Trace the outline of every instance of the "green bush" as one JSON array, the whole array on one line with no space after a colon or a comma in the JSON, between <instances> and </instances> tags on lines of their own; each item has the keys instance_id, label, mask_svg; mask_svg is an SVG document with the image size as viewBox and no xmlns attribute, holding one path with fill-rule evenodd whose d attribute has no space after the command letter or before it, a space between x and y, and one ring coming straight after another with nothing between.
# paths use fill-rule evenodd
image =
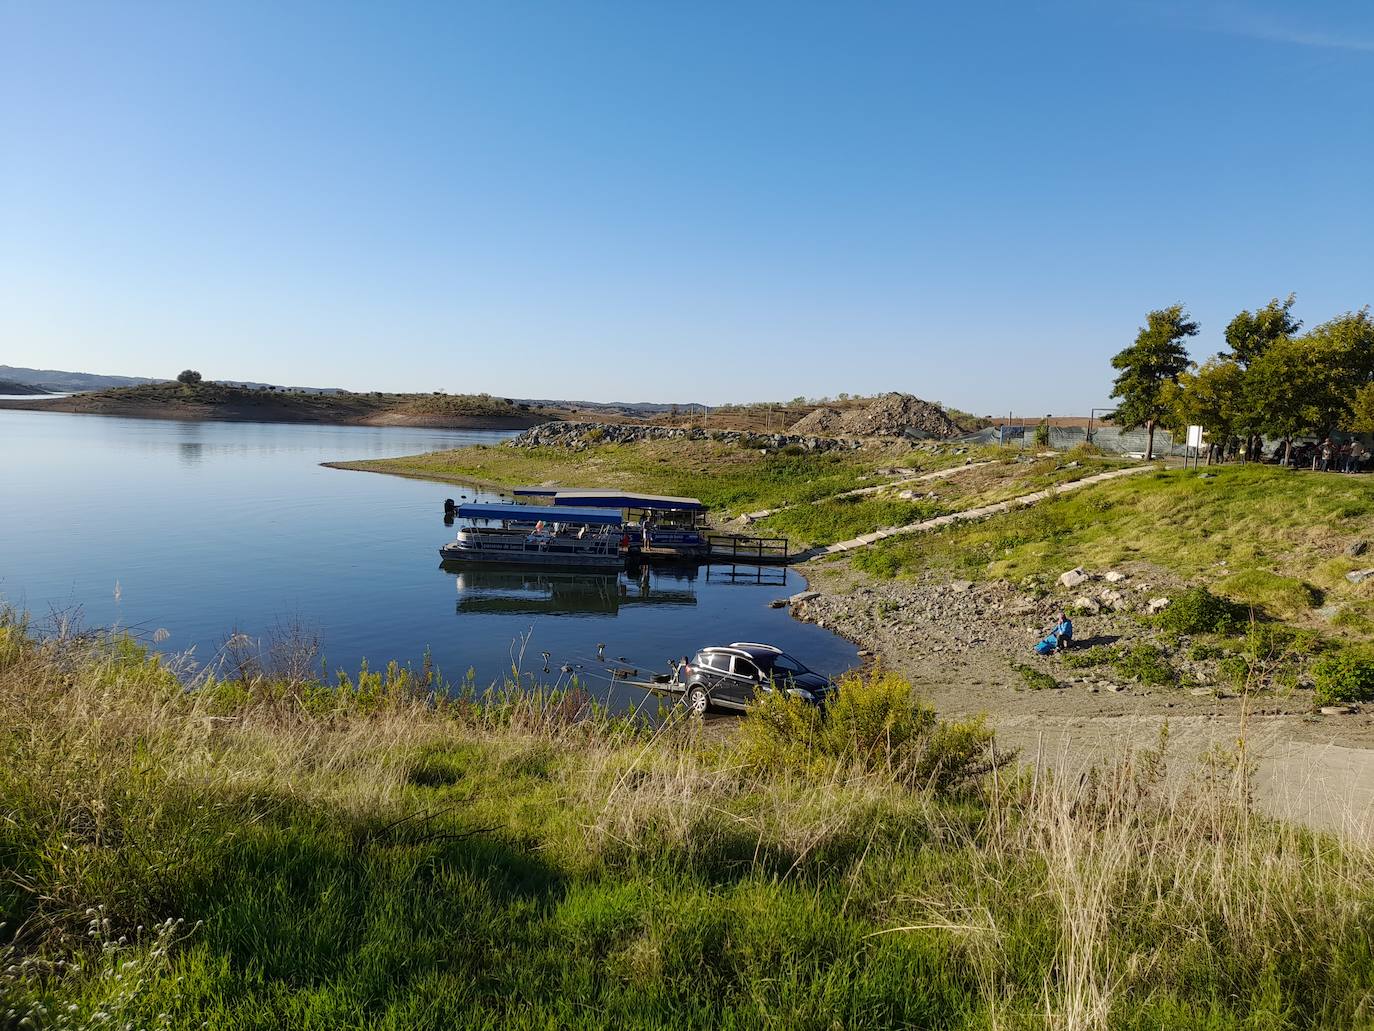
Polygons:
<instances>
[{"instance_id":1,"label":"green bush","mask_svg":"<svg viewBox=\"0 0 1374 1031\"><path fill-rule=\"evenodd\" d=\"M1218 674L1235 688L1239 690L1244 688L1249 680L1251 669L1250 662L1243 656L1236 655L1226 657L1219 662L1217 668Z\"/></svg>"},{"instance_id":2,"label":"green bush","mask_svg":"<svg viewBox=\"0 0 1374 1031\"><path fill-rule=\"evenodd\" d=\"M901 783L948 792L968 784L1011 757L998 755L993 748L993 733L980 718L959 722L938 721L934 709L915 697L910 682L898 675L877 670L844 677L839 683L836 697L825 710L777 691L760 696L740 724L738 746L747 765L774 770L794 770L810 776L827 776L839 768L886 775Z\"/></svg>"},{"instance_id":3,"label":"green bush","mask_svg":"<svg viewBox=\"0 0 1374 1031\"><path fill-rule=\"evenodd\" d=\"M1164 685L1176 682L1177 676L1160 649L1152 645L1141 644L1126 652L1117 659L1115 664L1118 671L1122 676L1138 680L1141 684L1152 685Z\"/></svg>"},{"instance_id":4,"label":"green bush","mask_svg":"<svg viewBox=\"0 0 1374 1031\"><path fill-rule=\"evenodd\" d=\"M1338 654L1321 658L1314 665L1312 670L1315 687L1315 701L1318 706L1332 703L1374 701L1374 658L1363 657L1349 654Z\"/></svg>"},{"instance_id":5,"label":"green bush","mask_svg":"<svg viewBox=\"0 0 1374 1031\"><path fill-rule=\"evenodd\" d=\"M1165 609L1156 616L1157 624L1168 633L1176 635L1202 633L1233 634L1248 621L1248 612L1244 607L1218 597L1203 587L1193 587L1176 596Z\"/></svg>"},{"instance_id":6,"label":"green bush","mask_svg":"<svg viewBox=\"0 0 1374 1031\"><path fill-rule=\"evenodd\" d=\"M1226 654L1226 650L1218 646L1201 643L1196 643L1189 649L1189 658L1195 661L1203 661L1223 658Z\"/></svg>"},{"instance_id":7,"label":"green bush","mask_svg":"<svg viewBox=\"0 0 1374 1031\"><path fill-rule=\"evenodd\" d=\"M1019 674L1027 687L1032 690L1054 689L1059 686L1056 678L1042 671L1028 665L1013 663L1011 667L1013 671Z\"/></svg>"}]
</instances>

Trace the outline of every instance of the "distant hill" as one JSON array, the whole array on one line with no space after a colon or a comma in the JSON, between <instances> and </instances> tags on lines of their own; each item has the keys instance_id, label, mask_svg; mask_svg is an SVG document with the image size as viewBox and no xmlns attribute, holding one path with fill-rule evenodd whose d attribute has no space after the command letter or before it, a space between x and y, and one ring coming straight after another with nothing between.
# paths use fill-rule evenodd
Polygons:
<instances>
[{"instance_id":1,"label":"distant hill","mask_svg":"<svg viewBox=\"0 0 1374 1031\"><path fill-rule=\"evenodd\" d=\"M141 385L164 381L141 377L93 374L86 373L16 367L0 364L0 379L39 388L47 392L75 392L97 390L113 387Z\"/></svg>"},{"instance_id":2,"label":"distant hill","mask_svg":"<svg viewBox=\"0 0 1374 1031\"><path fill-rule=\"evenodd\" d=\"M1 408L167 419L335 423L363 425L401 425L446 428L521 429L568 414L485 395L358 393L264 387L255 389L208 381L193 385L164 381L32 400L0 400Z\"/></svg>"},{"instance_id":3,"label":"distant hill","mask_svg":"<svg viewBox=\"0 0 1374 1031\"><path fill-rule=\"evenodd\" d=\"M0 378L0 395L32 395L37 396L49 394L48 390L26 383Z\"/></svg>"}]
</instances>

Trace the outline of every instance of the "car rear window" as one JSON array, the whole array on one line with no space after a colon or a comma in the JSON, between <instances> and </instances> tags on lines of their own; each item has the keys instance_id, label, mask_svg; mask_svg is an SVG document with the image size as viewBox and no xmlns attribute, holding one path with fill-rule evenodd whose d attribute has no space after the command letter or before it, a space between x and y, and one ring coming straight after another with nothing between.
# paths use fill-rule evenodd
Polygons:
<instances>
[{"instance_id":1,"label":"car rear window","mask_svg":"<svg viewBox=\"0 0 1374 1031\"><path fill-rule=\"evenodd\" d=\"M694 658L692 666L709 668L728 673L730 656L724 654L708 652L701 652Z\"/></svg>"}]
</instances>

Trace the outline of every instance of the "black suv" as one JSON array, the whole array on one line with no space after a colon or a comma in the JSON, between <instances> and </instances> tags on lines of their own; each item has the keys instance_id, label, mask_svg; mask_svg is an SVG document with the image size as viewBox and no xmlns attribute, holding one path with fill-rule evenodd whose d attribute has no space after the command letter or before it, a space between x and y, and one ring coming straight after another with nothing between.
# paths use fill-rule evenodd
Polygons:
<instances>
[{"instance_id":1,"label":"black suv","mask_svg":"<svg viewBox=\"0 0 1374 1031\"><path fill-rule=\"evenodd\" d=\"M829 679L810 670L794 658L770 645L737 641L730 645L704 648L677 666L677 681L682 686L684 701L693 714L702 715L711 707L743 711L757 693L781 689L793 696L815 704L824 704L834 687Z\"/></svg>"}]
</instances>

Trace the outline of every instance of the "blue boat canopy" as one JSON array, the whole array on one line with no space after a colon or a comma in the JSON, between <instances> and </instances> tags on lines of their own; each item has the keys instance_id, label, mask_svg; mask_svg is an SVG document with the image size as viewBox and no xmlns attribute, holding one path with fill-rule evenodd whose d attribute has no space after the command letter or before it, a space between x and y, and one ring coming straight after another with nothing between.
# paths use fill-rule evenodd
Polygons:
<instances>
[{"instance_id":1,"label":"blue boat canopy","mask_svg":"<svg viewBox=\"0 0 1374 1031\"><path fill-rule=\"evenodd\" d=\"M553 505L560 506L594 505L612 507L618 509L700 511L706 509L700 500L694 498L627 493L604 490L588 490L576 491L560 490L553 496Z\"/></svg>"},{"instance_id":2,"label":"blue boat canopy","mask_svg":"<svg viewBox=\"0 0 1374 1031\"><path fill-rule=\"evenodd\" d=\"M456 513L459 518L532 521L545 520L576 524L620 526L624 519L619 509L608 508L564 508L556 512L544 507L516 504L469 503L457 506Z\"/></svg>"}]
</instances>

